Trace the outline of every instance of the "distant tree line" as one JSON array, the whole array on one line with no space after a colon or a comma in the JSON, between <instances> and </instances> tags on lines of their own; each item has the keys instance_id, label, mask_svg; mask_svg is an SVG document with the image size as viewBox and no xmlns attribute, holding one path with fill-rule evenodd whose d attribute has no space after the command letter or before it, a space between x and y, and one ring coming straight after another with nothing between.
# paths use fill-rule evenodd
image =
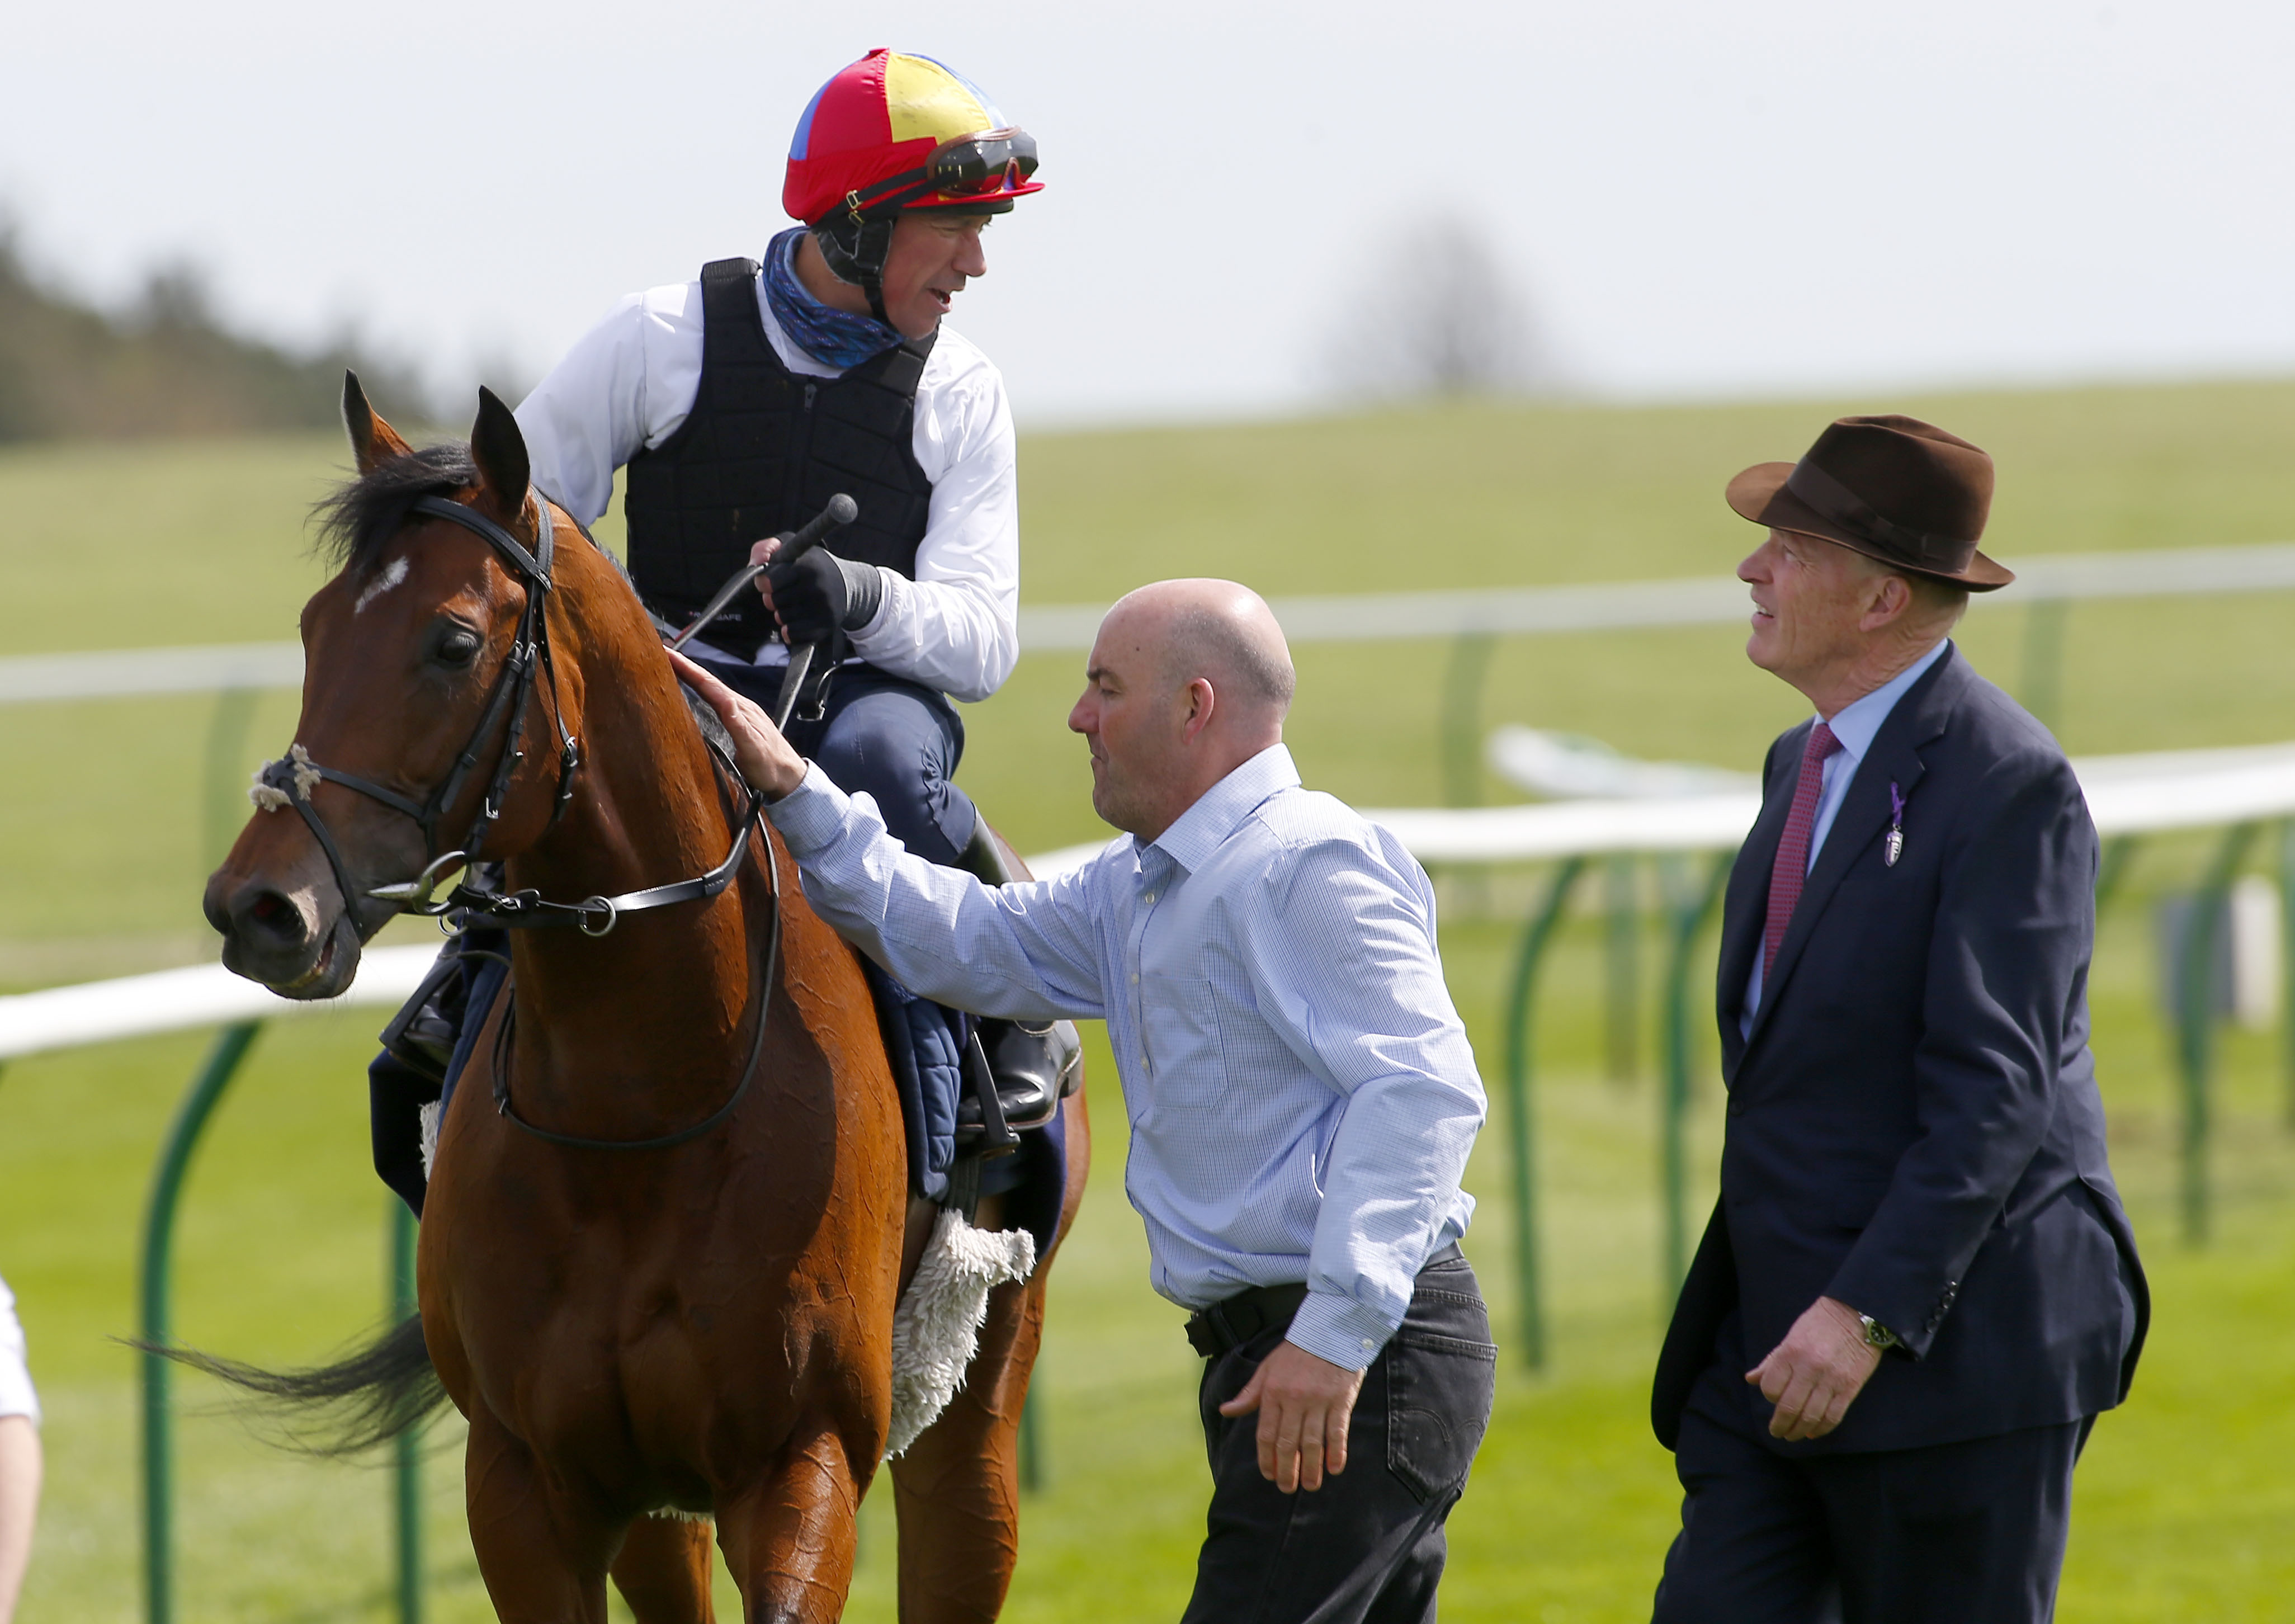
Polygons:
<instances>
[{"instance_id":1,"label":"distant tree line","mask_svg":"<svg viewBox=\"0 0 2295 1624\"><path fill-rule=\"evenodd\" d=\"M1553 395L1566 392L1568 381L1525 298L1518 271L1471 217L1435 214L1393 224L1361 245L1352 298L1326 343L1321 371L1344 397L1384 400Z\"/></svg>"},{"instance_id":2,"label":"distant tree line","mask_svg":"<svg viewBox=\"0 0 2295 1624\"><path fill-rule=\"evenodd\" d=\"M422 416L423 393L411 374L339 343L316 354L298 354L228 331L213 311L201 278L186 266L155 271L137 300L124 311L106 312L43 282L25 265L14 232L0 223L0 443L64 437L117 437L227 433L330 426L337 422L344 368L355 366L377 403Z\"/></svg>"}]
</instances>

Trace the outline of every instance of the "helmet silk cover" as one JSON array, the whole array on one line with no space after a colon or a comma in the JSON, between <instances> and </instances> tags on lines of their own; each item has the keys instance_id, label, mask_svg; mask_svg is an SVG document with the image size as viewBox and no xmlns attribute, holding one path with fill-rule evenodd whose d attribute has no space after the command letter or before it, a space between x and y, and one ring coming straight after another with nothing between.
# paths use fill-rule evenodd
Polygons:
<instances>
[{"instance_id":1,"label":"helmet silk cover","mask_svg":"<svg viewBox=\"0 0 2295 1624\"><path fill-rule=\"evenodd\" d=\"M977 86L931 58L878 49L844 69L820 88L797 123L788 157L783 195L784 208L792 216L815 227L845 205L848 198L882 182L922 167L934 151L945 143L1006 126L1000 112ZM950 195L929 192L897 204L895 208L984 205L982 194ZM992 204L1042 189L1040 183L1020 179L986 195Z\"/></svg>"}]
</instances>

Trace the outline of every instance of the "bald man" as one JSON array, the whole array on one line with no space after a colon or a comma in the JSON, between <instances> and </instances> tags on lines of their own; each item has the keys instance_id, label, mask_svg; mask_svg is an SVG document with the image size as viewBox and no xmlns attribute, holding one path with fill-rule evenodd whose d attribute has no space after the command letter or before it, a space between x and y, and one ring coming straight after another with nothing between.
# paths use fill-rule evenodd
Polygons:
<instances>
[{"instance_id":1,"label":"bald man","mask_svg":"<svg viewBox=\"0 0 2295 1624\"><path fill-rule=\"evenodd\" d=\"M1496 1359L1475 1276L1457 1247L1474 1206L1458 1183L1486 1106L1473 1057L1442 976L1429 880L1395 838L1327 796L1303 790L1281 736L1295 680L1280 630L1259 596L1229 581L1162 582L1128 595L1103 620L1069 724L1090 748L1095 811L1125 835L1082 868L1050 881L995 887L907 854L868 804L850 800L777 734L764 713L686 661L678 669L727 722L739 764L802 867L806 895L826 918L893 975L924 996L988 1016L1106 1020L1122 1077L1131 1135L1126 1191L1147 1224L1154 1288L1187 1310L1188 1340L1206 1359L1199 1403L1215 1485L1188 1621L1433 1620L1448 1516L1489 1420Z\"/></svg>"}]
</instances>

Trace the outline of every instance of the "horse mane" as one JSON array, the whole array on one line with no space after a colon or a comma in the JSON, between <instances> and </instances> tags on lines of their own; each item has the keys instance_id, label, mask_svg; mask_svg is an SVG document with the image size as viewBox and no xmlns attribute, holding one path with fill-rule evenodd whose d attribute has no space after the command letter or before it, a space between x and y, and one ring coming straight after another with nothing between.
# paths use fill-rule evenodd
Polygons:
<instances>
[{"instance_id":1,"label":"horse mane","mask_svg":"<svg viewBox=\"0 0 2295 1624\"><path fill-rule=\"evenodd\" d=\"M372 567L384 543L404 525L416 501L427 496L448 496L482 484L483 477L467 444L449 442L390 458L366 473L345 483L316 504L313 512L318 522L317 548L338 566L363 573Z\"/></svg>"}]
</instances>

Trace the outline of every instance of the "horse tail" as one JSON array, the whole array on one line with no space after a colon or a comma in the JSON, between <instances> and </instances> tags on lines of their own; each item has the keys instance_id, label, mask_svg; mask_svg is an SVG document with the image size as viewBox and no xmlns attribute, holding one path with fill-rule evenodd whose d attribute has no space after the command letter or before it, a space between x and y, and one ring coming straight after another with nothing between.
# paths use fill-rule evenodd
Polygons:
<instances>
[{"instance_id":1,"label":"horse tail","mask_svg":"<svg viewBox=\"0 0 2295 1624\"><path fill-rule=\"evenodd\" d=\"M446 1405L447 1395L427 1351L420 1316L411 1316L338 1361L316 1367L276 1372L190 1349L135 1341L128 1345L219 1379L243 1391L279 1403L280 1443L300 1452L331 1458L358 1455L416 1429Z\"/></svg>"}]
</instances>

